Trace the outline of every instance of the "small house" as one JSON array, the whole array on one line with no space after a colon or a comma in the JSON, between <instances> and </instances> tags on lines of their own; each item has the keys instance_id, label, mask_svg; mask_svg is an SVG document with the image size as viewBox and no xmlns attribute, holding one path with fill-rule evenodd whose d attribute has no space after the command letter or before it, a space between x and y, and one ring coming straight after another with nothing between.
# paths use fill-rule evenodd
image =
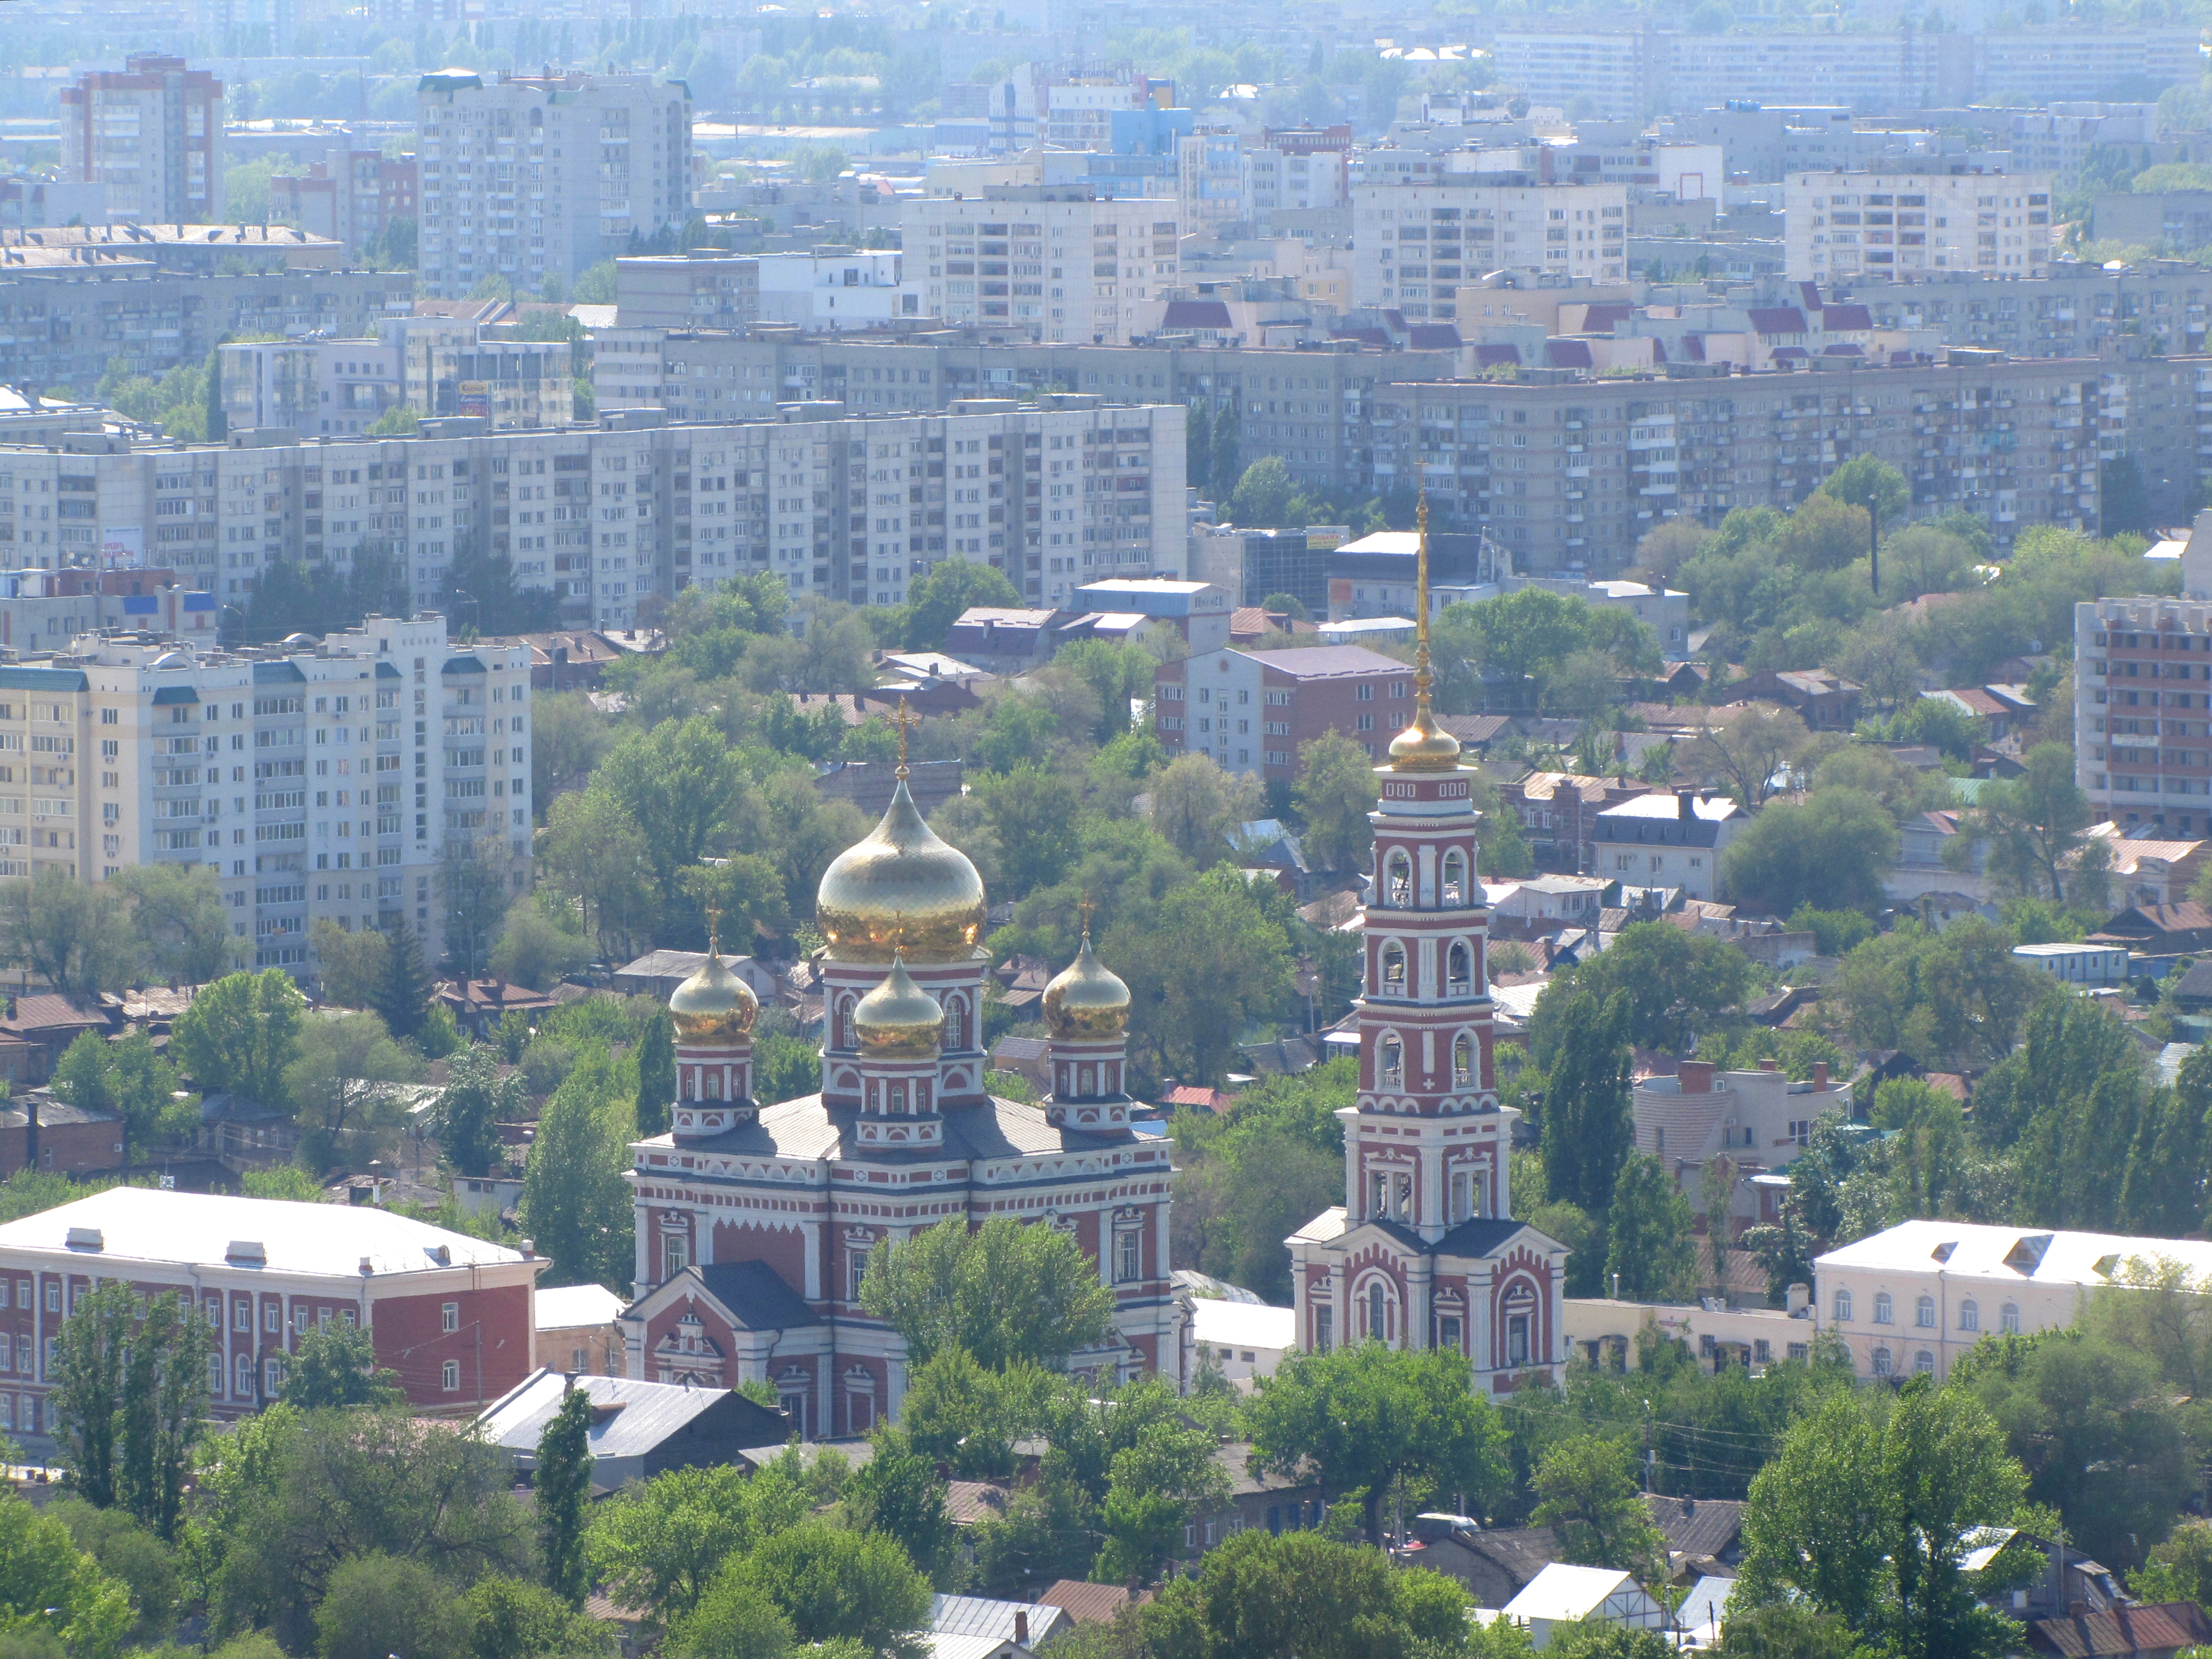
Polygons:
<instances>
[{"instance_id":1,"label":"small house","mask_svg":"<svg viewBox=\"0 0 2212 1659\"><path fill-rule=\"evenodd\" d=\"M1547 1566L1503 1609L1504 1617L1528 1629L1533 1646L1540 1651L1547 1646L1558 1625L1571 1623L1606 1624L1632 1629L1663 1630L1668 1622L1668 1608L1626 1572L1611 1569L1571 1565L1556 1562Z\"/></svg>"}]
</instances>

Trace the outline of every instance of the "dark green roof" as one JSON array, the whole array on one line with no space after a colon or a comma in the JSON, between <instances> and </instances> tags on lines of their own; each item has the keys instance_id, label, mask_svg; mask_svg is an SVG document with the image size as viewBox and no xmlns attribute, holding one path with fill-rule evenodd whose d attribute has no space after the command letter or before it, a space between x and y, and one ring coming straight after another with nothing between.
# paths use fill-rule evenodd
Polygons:
<instances>
[{"instance_id":1,"label":"dark green roof","mask_svg":"<svg viewBox=\"0 0 2212 1659\"><path fill-rule=\"evenodd\" d=\"M480 88L483 85L482 76L473 72L459 69L449 69L424 75L418 82L418 91L443 92L452 93L471 88Z\"/></svg>"},{"instance_id":2,"label":"dark green roof","mask_svg":"<svg viewBox=\"0 0 2212 1659\"><path fill-rule=\"evenodd\" d=\"M82 691L88 689L88 679L82 671L19 666L0 666L0 689L53 691Z\"/></svg>"},{"instance_id":3,"label":"dark green roof","mask_svg":"<svg viewBox=\"0 0 2212 1659\"><path fill-rule=\"evenodd\" d=\"M173 685L157 689L152 701L155 706L197 703L199 700L196 690L190 686Z\"/></svg>"},{"instance_id":4,"label":"dark green roof","mask_svg":"<svg viewBox=\"0 0 2212 1659\"><path fill-rule=\"evenodd\" d=\"M484 664L472 654L450 658L441 671L445 674L482 674L487 672Z\"/></svg>"},{"instance_id":5,"label":"dark green roof","mask_svg":"<svg viewBox=\"0 0 2212 1659\"><path fill-rule=\"evenodd\" d=\"M253 666L253 683L258 685L276 684L304 683L306 677L297 665L287 659L258 662Z\"/></svg>"}]
</instances>

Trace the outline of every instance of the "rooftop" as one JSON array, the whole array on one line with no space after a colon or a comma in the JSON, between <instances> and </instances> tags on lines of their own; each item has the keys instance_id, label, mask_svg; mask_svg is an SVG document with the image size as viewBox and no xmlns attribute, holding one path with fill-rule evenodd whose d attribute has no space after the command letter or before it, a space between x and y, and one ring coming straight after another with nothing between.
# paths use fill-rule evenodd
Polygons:
<instances>
[{"instance_id":1,"label":"rooftop","mask_svg":"<svg viewBox=\"0 0 2212 1659\"><path fill-rule=\"evenodd\" d=\"M1911 1220L1826 1254L1815 1261L1817 1268L1905 1273L1931 1272L1940 1267L1948 1280L2093 1287L2117 1282L2130 1258L2174 1260L2197 1278L2212 1272L2212 1243L2116 1236L2099 1233L2030 1230L1936 1220Z\"/></svg>"}]
</instances>

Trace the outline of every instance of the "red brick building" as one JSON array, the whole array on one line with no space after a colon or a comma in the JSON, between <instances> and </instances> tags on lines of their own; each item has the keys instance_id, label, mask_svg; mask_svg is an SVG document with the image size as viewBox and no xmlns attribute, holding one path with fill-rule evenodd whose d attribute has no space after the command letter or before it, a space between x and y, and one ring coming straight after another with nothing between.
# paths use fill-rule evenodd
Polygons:
<instances>
[{"instance_id":1,"label":"red brick building","mask_svg":"<svg viewBox=\"0 0 2212 1659\"><path fill-rule=\"evenodd\" d=\"M217 1350L210 1367L212 1415L227 1421L256 1412L280 1390L289 1353L305 1331L337 1320L370 1329L380 1365L395 1371L411 1406L430 1413L473 1411L506 1394L534 1369L534 1283L546 1260L375 1209L126 1188L111 1190L0 1226L0 1429L27 1436L49 1432L45 1407L60 1324L94 1281L119 1280L146 1294L178 1290L216 1326Z\"/></svg>"},{"instance_id":2,"label":"red brick building","mask_svg":"<svg viewBox=\"0 0 2212 1659\"><path fill-rule=\"evenodd\" d=\"M1651 793L1650 786L1640 781L1551 771L1537 771L1499 787L1503 806L1515 813L1539 869L1570 873L1586 873L1593 869L1595 857L1594 831L1598 813Z\"/></svg>"},{"instance_id":3,"label":"red brick building","mask_svg":"<svg viewBox=\"0 0 2212 1659\"><path fill-rule=\"evenodd\" d=\"M1206 752L1226 771L1287 781L1297 778L1301 745L1328 732L1340 732L1378 759L1413 714L1413 670L1404 663L1360 647L1339 645L1254 653L1227 647L1160 665L1156 674L1156 734L1170 755Z\"/></svg>"}]
</instances>

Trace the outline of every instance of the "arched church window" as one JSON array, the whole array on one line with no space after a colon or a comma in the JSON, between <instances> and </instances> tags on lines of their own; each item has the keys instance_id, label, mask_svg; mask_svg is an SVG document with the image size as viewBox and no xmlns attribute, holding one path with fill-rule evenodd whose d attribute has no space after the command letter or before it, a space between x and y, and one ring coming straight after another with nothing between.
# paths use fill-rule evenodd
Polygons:
<instances>
[{"instance_id":1,"label":"arched church window","mask_svg":"<svg viewBox=\"0 0 2212 1659\"><path fill-rule=\"evenodd\" d=\"M1448 958L1448 994L1455 996L1465 996L1472 994L1472 951L1464 942L1451 945Z\"/></svg>"},{"instance_id":2,"label":"arched church window","mask_svg":"<svg viewBox=\"0 0 2212 1659\"><path fill-rule=\"evenodd\" d=\"M966 1006L964 997L955 995L947 998L944 1004L945 1017L944 1047L946 1050L956 1050L966 1047L965 1032Z\"/></svg>"},{"instance_id":3,"label":"arched church window","mask_svg":"<svg viewBox=\"0 0 2212 1659\"><path fill-rule=\"evenodd\" d=\"M1379 1053L1380 1083L1384 1086L1401 1086L1403 1082L1403 1047L1396 1035L1386 1034L1381 1040Z\"/></svg>"},{"instance_id":4,"label":"arched church window","mask_svg":"<svg viewBox=\"0 0 2212 1659\"><path fill-rule=\"evenodd\" d=\"M720 1099L721 1092L721 1079L719 1068L708 1067L704 1073L705 1097L710 1099Z\"/></svg>"},{"instance_id":5,"label":"arched church window","mask_svg":"<svg viewBox=\"0 0 2212 1659\"><path fill-rule=\"evenodd\" d=\"M855 1000L848 994L842 1000L838 1006L836 1047L850 1049L855 1046L853 1024Z\"/></svg>"},{"instance_id":6,"label":"arched church window","mask_svg":"<svg viewBox=\"0 0 2212 1659\"><path fill-rule=\"evenodd\" d=\"M1403 945L1392 941L1384 945L1381 952L1381 969L1382 994L1387 996L1403 998L1407 994L1407 955Z\"/></svg>"},{"instance_id":7,"label":"arched church window","mask_svg":"<svg viewBox=\"0 0 2212 1659\"><path fill-rule=\"evenodd\" d=\"M1367 1328L1365 1334L1369 1340L1385 1341L1388 1338L1388 1303L1384 1287L1379 1282L1370 1285L1367 1299Z\"/></svg>"},{"instance_id":8,"label":"arched church window","mask_svg":"<svg viewBox=\"0 0 2212 1659\"><path fill-rule=\"evenodd\" d=\"M1464 906L1468 902L1467 862L1462 854L1455 849L1447 853L1443 864L1443 902L1449 907Z\"/></svg>"},{"instance_id":9,"label":"arched church window","mask_svg":"<svg viewBox=\"0 0 2212 1659\"><path fill-rule=\"evenodd\" d=\"M1452 1054L1453 1080L1455 1086L1468 1086L1474 1081L1474 1049L1471 1036L1463 1033L1455 1037Z\"/></svg>"},{"instance_id":10,"label":"arched church window","mask_svg":"<svg viewBox=\"0 0 2212 1659\"><path fill-rule=\"evenodd\" d=\"M1383 902L1389 908L1407 908L1412 901L1412 866L1407 854L1401 848L1392 852L1387 860Z\"/></svg>"}]
</instances>

